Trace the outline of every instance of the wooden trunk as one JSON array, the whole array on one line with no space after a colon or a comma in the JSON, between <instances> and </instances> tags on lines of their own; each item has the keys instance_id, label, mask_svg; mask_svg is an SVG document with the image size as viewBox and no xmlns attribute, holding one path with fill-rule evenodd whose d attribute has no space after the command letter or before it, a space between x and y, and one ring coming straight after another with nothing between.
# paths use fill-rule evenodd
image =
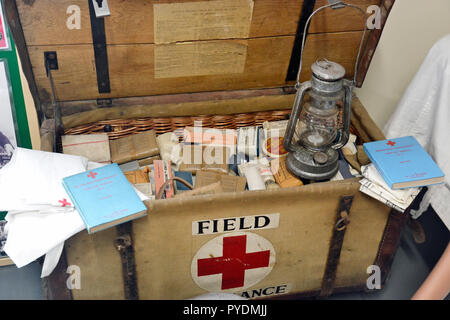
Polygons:
<instances>
[{"instance_id":1,"label":"wooden trunk","mask_svg":"<svg viewBox=\"0 0 450 320\"><path fill-rule=\"evenodd\" d=\"M292 107L303 30L308 16L316 9L329 3L324 0L215 0L211 1L165 0L108 0L111 16L97 19L86 0L5 0L5 10L32 93L40 120L56 115L57 128L80 133L102 130L102 123L119 119L130 120L201 116L251 114L285 112ZM359 192L357 179L340 182L319 183L298 188L197 197L185 200L173 199L148 202L149 215L132 223L92 235L81 233L66 242L66 254L52 275L43 282L48 298L105 299L185 299L210 291L232 292L253 298L284 296L325 296L335 292L363 290L367 279L367 268L374 264L381 268L383 282L387 278L405 217ZM311 21L303 58L301 82L310 78L310 65L317 59L323 57L342 64L351 79L364 27L363 20L355 8L329 9L321 12ZM201 258L201 250L211 242L223 250L228 237L270 246L270 255L265 274L242 271L245 282L218 288L213 278L205 283L198 279L196 261ZM371 18L378 7L381 28L369 30L365 38L357 79L358 85L362 83L394 0L353 0ZM362 141L380 140L384 136L355 97L351 123ZM203 235L193 234L192 225L201 220L229 219L246 217L240 230ZM65 290L67 265L79 265L82 273L82 290ZM267 215L277 220L271 228L245 228L245 221ZM351 222L344 233L336 232L335 225L342 209L350 212ZM49 71L54 81L54 93L49 80Z\"/></svg>"}]
</instances>

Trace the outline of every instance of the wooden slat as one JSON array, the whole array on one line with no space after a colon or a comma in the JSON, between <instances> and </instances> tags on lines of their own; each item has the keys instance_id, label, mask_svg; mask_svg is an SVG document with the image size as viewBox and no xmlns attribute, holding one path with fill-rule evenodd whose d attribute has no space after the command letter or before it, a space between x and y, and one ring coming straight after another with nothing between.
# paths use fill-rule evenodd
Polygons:
<instances>
[{"instance_id":1,"label":"wooden slat","mask_svg":"<svg viewBox=\"0 0 450 320\"><path fill-rule=\"evenodd\" d=\"M247 113L287 109L291 109L295 95L290 94L288 95L261 96L238 99L222 100L213 100L198 102L186 102L162 104L121 106L104 109L96 109L67 116L62 119L65 129L73 128L77 126L104 120L125 119L129 119L151 117L175 117L209 115L217 115Z\"/></svg>"},{"instance_id":2,"label":"wooden slat","mask_svg":"<svg viewBox=\"0 0 450 320\"><path fill-rule=\"evenodd\" d=\"M54 50L58 53L59 69L53 73L59 100L77 100L115 97L138 96L184 92L192 92L249 88L254 87L276 86L282 81L287 65L294 37L281 37L250 40L248 46L247 59L244 73L240 74L154 79L154 44L138 45L132 45L108 46L108 55L110 68L111 94L99 94L97 88L93 49L91 45L44 47L30 47L30 54L36 77L43 101L49 100L49 84L46 76L42 57L45 50Z\"/></svg>"},{"instance_id":3,"label":"wooden slat","mask_svg":"<svg viewBox=\"0 0 450 320\"><path fill-rule=\"evenodd\" d=\"M34 46L29 48L34 73L42 101L49 101L51 92L43 61L44 51L57 51L59 63L59 70L53 72L57 96L60 101L120 97L127 97L189 92L199 92L225 90L233 90L251 88L276 87L285 85L285 73L287 69L294 40L294 36L250 39L248 43L246 62L243 73L188 77L154 79L154 53L155 45L151 44L139 45L114 45L108 46L108 53L110 64L111 94L99 94L96 82L96 76L93 49L91 45L49 46ZM354 63L362 32L346 32L344 33L328 33L311 35L307 40L302 77L302 81L310 78L310 71L309 67L318 57L324 57L342 64L348 72L348 77L352 76ZM232 42L239 40L222 40Z\"/></svg>"},{"instance_id":4,"label":"wooden slat","mask_svg":"<svg viewBox=\"0 0 450 320\"><path fill-rule=\"evenodd\" d=\"M242 99L256 97L262 97L286 95L295 93L295 87L281 87L277 88L270 88L239 90L218 91L174 94L150 96L117 98L111 99L106 108L137 106L135 105L147 106L184 103L191 102L200 102L225 100ZM82 100L78 101L67 101L58 103L62 117L68 116L82 112L90 111L100 109L104 110L105 106L99 105L97 100ZM46 109L49 119L53 114L53 108L51 104Z\"/></svg>"},{"instance_id":5,"label":"wooden slat","mask_svg":"<svg viewBox=\"0 0 450 320\"><path fill-rule=\"evenodd\" d=\"M27 44L31 46L75 44L85 44L92 43L88 4L88 0L41 0L37 1L23 0L16 0ZM192 0L135 0L131 1L117 0L108 0L112 15L105 18L106 37L108 44L144 44L154 43L153 4L170 3L193 2ZM255 0L250 34L250 38L259 37L269 37L295 34L303 2L302 0ZM347 8L336 10L329 9L315 16L311 23L310 33L354 31L363 30L362 18L356 10ZM81 13L81 29L68 30L66 23L69 16L66 9L74 5L79 6ZM370 5L379 3L379 0L355 0L351 2L361 6L364 10ZM317 0L316 8L328 3L326 0Z\"/></svg>"},{"instance_id":6,"label":"wooden slat","mask_svg":"<svg viewBox=\"0 0 450 320\"><path fill-rule=\"evenodd\" d=\"M367 38L363 54L360 63L358 75L357 80L357 87L361 87L363 83L374 55L386 23L390 12L393 6L394 6L395 0L380 0L381 16L381 29L374 29L370 30Z\"/></svg>"}]
</instances>

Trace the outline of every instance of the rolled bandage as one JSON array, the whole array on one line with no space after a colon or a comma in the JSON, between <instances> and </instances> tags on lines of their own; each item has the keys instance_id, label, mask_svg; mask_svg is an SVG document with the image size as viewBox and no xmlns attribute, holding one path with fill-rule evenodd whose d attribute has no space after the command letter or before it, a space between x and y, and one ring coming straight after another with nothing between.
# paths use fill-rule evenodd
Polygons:
<instances>
[{"instance_id":1,"label":"rolled bandage","mask_svg":"<svg viewBox=\"0 0 450 320\"><path fill-rule=\"evenodd\" d=\"M248 187L250 191L259 190L266 190L266 187L263 179L257 166L250 166L245 170L244 174L247 180Z\"/></svg>"}]
</instances>

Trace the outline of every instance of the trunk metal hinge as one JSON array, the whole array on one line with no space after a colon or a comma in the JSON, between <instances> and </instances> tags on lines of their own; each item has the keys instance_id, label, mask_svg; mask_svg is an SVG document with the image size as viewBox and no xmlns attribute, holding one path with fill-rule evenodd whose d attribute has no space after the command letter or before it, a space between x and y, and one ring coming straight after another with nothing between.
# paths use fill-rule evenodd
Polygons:
<instances>
[{"instance_id":1,"label":"trunk metal hinge","mask_svg":"<svg viewBox=\"0 0 450 320\"><path fill-rule=\"evenodd\" d=\"M100 98L95 101L97 101L97 105L103 107L108 107L112 106L112 99L110 98Z\"/></svg>"}]
</instances>

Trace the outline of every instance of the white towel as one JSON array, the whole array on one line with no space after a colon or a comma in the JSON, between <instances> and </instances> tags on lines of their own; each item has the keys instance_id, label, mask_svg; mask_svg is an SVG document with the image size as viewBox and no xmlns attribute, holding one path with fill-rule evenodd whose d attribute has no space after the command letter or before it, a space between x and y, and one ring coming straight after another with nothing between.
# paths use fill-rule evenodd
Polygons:
<instances>
[{"instance_id":1,"label":"white towel","mask_svg":"<svg viewBox=\"0 0 450 320\"><path fill-rule=\"evenodd\" d=\"M24 266L34 261L38 258L46 254L72 236L86 228L85 224L76 210L72 208L70 211L62 213L29 212L25 212L12 215L8 214L6 218L8 229L8 235L6 244L4 249L7 254L19 268ZM45 276L51 273L52 270L43 270L42 276ZM56 266L55 262L47 263L48 264ZM60 259L58 255L56 262Z\"/></svg>"}]
</instances>

